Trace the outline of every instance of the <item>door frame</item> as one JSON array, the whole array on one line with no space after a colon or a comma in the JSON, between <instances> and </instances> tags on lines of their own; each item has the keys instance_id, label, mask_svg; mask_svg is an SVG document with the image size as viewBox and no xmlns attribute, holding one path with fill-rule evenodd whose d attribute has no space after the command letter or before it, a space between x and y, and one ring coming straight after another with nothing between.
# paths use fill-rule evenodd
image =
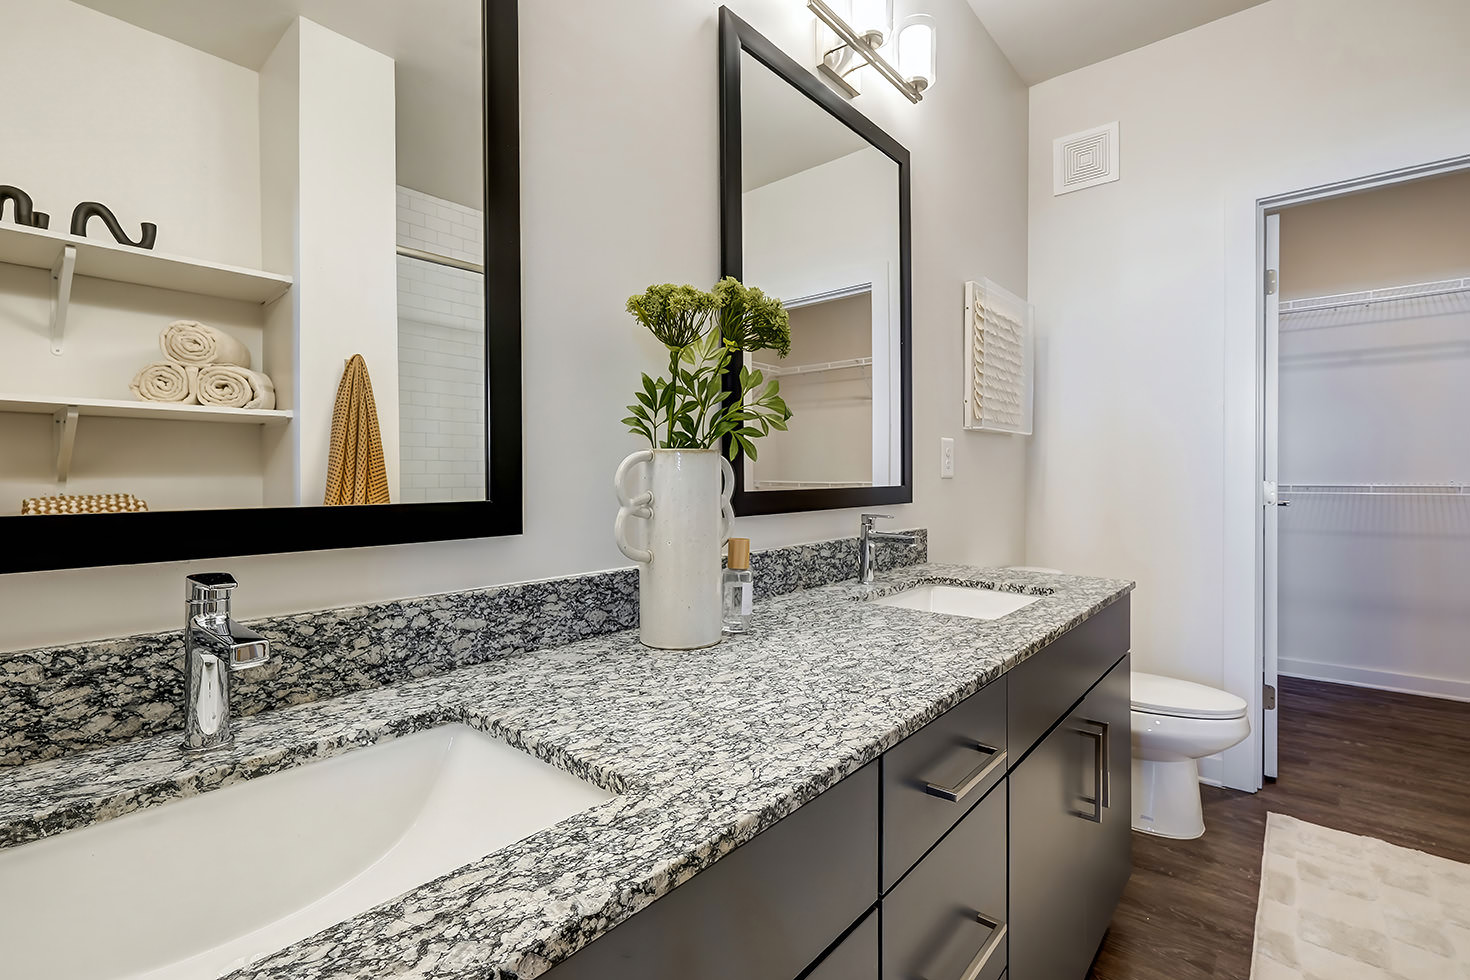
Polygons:
<instances>
[{"instance_id":1,"label":"door frame","mask_svg":"<svg viewBox=\"0 0 1470 980\"><path fill-rule=\"evenodd\" d=\"M1470 169L1470 146L1462 146L1460 154L1420 164L1382 160L1383 166L1365 176L1339 178L1340 163L1326 164L1315 174L1310 166L1295 180L1280 180L1275 186L1297 186L1296 190L1260 195L1261 180L1227 194L1225 222L1225 407L1224 676L1226 688L1245 698L1253 724L1250 737L1224 755L1223 784L1252 792L1264 785L1267 759L1274 756L1275 718L1267 720L1263 690L1266 677L1266 533L1264 482L1266 478L1267 312L1266 295L1267 217L1299 205L1356 194ZM1243 329L1245 322L1254 322L1250 332Z\"/></svg>"}]
</instances>

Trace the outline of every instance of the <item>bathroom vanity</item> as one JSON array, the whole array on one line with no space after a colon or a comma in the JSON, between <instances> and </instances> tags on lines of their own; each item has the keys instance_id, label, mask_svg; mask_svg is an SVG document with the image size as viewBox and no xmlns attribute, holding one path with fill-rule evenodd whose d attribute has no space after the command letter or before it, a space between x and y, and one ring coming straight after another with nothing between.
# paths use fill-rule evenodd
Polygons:
<instances>
[{"instance_id":1,"label":"bathroom vanity","mask_svg":"<svg viewBox=\"0 0 1470 980\"><path fill-rule=\"evenodd\" d=\"M1074 627L692 881L581 951L548 975L555 980L620 978L734 980L756 977L829 980L995 980L1002 977L1066 980L1085 977L1130 873L1129 604L1126 597Z\"/></svg>"},{"instance_id":2,"label":"bathroom vanity","mask_svg":"<svg viewBox=\"0 0 1470 980\"><path fill-rule=\"evenodd\" d=\"M745 978L840 980L1082 980L1129 870L1128 582L931 564L881 571L869 587L850 580L762 599L753 633L699 652L652 652L626 629L559 645L545 642L454 670L469 644L556 609L575 609L591 578L425 600L423 612L397 605L372 657L436 656L438 675L238 717L233 747L182 754L178 729L0 770L0 902L17 913L0 921L7 963L59 980L127 975L339 980L375 978ZM250 625L272 640L274 672L318 657L374 610L358 609ZM208 840L235 817L270 829L219 851L216 862L141 859L128 840ZM100 967L64 935L117 935ZM87 884L104 864L129 894L122 906ZM140 640L88 653L92 665L143 654ZM808 547L852 564L851 542ZM280 702L302 693L270 672L252 684L277 683ZM398 877L367 883L386 854ZM349 787L341 805L323 805L325 786ZM82 884L35 899L68 873ZM231 883L204 905L187 899L219 884ZM330 660L293 683L318 683ZM31 882L25 897L3 893L15 881Z\"/></svg>"}]
</instances>

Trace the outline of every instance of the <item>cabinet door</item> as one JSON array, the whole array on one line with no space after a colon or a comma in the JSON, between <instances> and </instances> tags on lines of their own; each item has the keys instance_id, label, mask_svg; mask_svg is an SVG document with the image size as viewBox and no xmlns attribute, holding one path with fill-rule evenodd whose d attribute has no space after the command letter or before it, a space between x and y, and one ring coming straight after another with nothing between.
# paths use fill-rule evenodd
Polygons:
<instances>
[{"instance_id":1,"label":"cabinet door","mask_svg":"<svg viewBox=\"0 0 1470 980\"><path fill-rule=\"evenodd\" d=\"M1063 720L1010 775L1009 853L1010 975L1017 980L1083 980L1093 956L1084 934L1089 891L1087 829L1093 827L1083 800L1093 763L1095 741L1071 716Z\"/></svg>"},{"instance_id":2,"label":"cabinet door","mask_svg":"<svg viewBox=\"0 0 1470 980\"><path fill-rule=\"evenodd\" d=\"M1076 712L1080 725L1100 732L1100 743L1093 746L1100 754L1090 778L1102 777L1097 823L1087 829L1090 882L1083 929L1093 954L1101 943L1131 872L1131 744L1130 715L1131 705L1130 658L1125 657L1090 693Z\"/></svg>"},{"instance_id":3,"label":"cabinet door","mask_svg":"<svg viewBox=\"0 0 1470 980\"><path fill-rule=\"evenodd\" d=\"M1011 774L1010 853L1011 974L1018 980L1083 980L1102 940L1131 869L1131 757L1129 659L1125 656Z\"/></svg>"}]
</instances>

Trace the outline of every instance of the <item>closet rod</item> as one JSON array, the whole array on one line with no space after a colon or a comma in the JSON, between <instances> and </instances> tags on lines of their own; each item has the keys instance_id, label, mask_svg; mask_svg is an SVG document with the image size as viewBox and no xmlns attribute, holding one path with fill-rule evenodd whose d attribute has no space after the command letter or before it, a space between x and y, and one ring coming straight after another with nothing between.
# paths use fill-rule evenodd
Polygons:
<instances>
[{"instance_id":1,"label":"closet rod","mask_svg":"<svg viewBox=\"0 0 1470 980\"><path fill-rule=\"evenodd\" d=\"M1470 277L1464 278L1377 289L1284 301L1280 304L1279 313L1282 317L1311 312L1320 312L1351 307L1368 306L1386 302L1408 300L1470 292Z\"/></svg>"},{"instance_id":2,"label":"closet rod","mask_svg":"<svg viewBox=\"0 0 1470 980\"><path fill-rule=\"evenodd\" d=\"M426 251L412 247L399 245L396 249L398 255L469 272L483 274L484 268L482 264Z\"/></svg>"},{"instance_id":3,"label":"closet rod","mask_svg":"<svg viewBox=\"0 0 1470 980\"><path fill-rule=\"evenodd\" d=\"M1470 483L1447 482L1427 484L1366 483L1362 484L1282 484L1277 487L1278 494L1297 495L1362 495L1385 496L1451 496L1470 495Z\"/></svg>"}]
</instances>

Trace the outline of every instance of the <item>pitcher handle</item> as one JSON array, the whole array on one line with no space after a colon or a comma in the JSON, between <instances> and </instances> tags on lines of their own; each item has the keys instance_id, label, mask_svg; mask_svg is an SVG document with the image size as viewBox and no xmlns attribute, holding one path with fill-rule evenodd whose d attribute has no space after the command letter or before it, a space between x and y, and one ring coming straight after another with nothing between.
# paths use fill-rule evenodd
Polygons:
<instances>
[{"instance_id":1,"label":"pitcher handle","mask_svg":"<svg viewBox=\"0 0 1470 980\"><path fill-rule=\"evenodd\" d=\"M626 532L626 522L631 516L646 520L652 517L653 495L650 490L631 497L624 486L625 475L636 465L650 462L653 458L652 450L641 450L628 455L619 465L614 476L614 489L620 504L614 528L616 542L621 552L632 561L639 563L651 563L654 555L650 550L635 547L629 542Z\"/></svg>"},{"instance_id":2,"label":"pitcher handle","mask_svg":"<svg viewBox=\"0 0 1470 980\"><path fill-rule=\"evenodd\" d=\"M722 453L719 457L723 480L723 488L721 494L722 535L721 542L722 547L727 544L732 532L734 517L732 505L732 497L735 485L735 475L732 465Z\"/></svg>"}]
</instances>

